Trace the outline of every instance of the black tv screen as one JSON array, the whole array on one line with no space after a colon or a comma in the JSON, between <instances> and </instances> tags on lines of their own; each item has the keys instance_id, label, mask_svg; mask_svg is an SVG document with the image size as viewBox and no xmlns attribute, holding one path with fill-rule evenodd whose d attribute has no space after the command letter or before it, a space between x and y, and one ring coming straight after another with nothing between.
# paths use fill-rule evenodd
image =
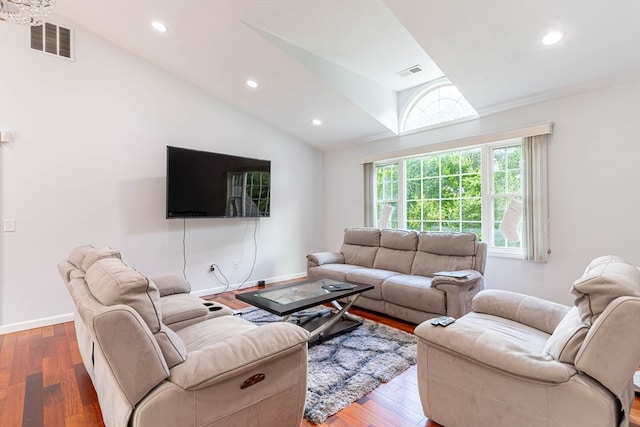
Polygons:
<instances>
[{"instance_id":1,"label":"black tv screen","mask_svg":"<svg viewBox=\"0 0 640 427\"><path fill-rule=\"evenodd\" d=\"M270 217L270 161L176 147L167 146L166 209L166 218L262 217Z\"/></svg>"}]
</instances>

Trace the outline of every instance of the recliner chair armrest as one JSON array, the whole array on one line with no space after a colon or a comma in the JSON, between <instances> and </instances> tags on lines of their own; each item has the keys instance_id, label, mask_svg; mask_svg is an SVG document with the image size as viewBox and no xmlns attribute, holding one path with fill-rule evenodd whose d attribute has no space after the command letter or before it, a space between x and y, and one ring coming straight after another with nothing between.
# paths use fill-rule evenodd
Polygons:
<instances>
[{"instance_id":1,"label":"recliner chair armrest","mask_svg":"<svg viewBox=\"0 0 640 427\"><path fill-rule=\"evenodd\" d=\"M278 322L257 327L228 339L197 350L191 351L187 354L187 360L171 369L169 380L184 389L189 390L196 390L205 388L252 369L271 360L299 351L306 351L309 334L306 330L298 326L283 322Z\"/></svg>"},{"instance_id":2,"label":"recliner chair armrest","mask_svg":"<svg viewBox=\"0 0 640 427\"><path fill-rule=\"evenodd\" d=\"M317 252L313 253L307 255L307 260L313 263L317 266L325 264L336 263L344 264L345 261L343 253L329 252Z\"/></svg>"},{"instance_id":3,"label":"recliner chair armrest","mask_svg":"<svg viewBox=\"0 0 640 427\"><path fill-rule=\"evenodd\" d=\"M549 334L553 334L554 330L570 309L570 307L543 299L514 292L491 289L477 293L472 302L472 310L475 312L493 315L515 321L545 332Z\"/></svg>"},{"instance_id":4,"label":"recliner chair armrest","mask_svg":"<svg viewBox=\"0 0 640 427\"><path fill-rule=\"evenodd\" d=\"M425 351L425 346L436 347L443 351L453 353L458 357L467 359L491 368L516 376L525 380L553 384L559 384L569 381L577 372L573 366L556 361L549 355L532 353L512 342L503 339L499 336L491 333L480 327L459 322L454 323L446 327L434 326L428 321L419 324L414 333L419 337L418 360L429 356L421 353Z\"/></svg>"}]
</instances>

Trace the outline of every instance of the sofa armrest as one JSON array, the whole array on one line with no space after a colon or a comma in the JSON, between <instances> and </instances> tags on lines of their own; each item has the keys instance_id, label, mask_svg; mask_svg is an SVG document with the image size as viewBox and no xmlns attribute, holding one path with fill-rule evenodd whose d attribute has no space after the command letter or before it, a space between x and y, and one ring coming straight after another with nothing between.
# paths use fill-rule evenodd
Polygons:
<instances>
[{"instance_id":1,"label":"sofa armrest","mask_svg":"<svg viewBox=\"0 0 640 427\"><path fill-rule=\"evenodd\" d=\"M556 327L569 311L570 307L560 304L535 297L509 291L497 290L483 290L475 296L472 303L472 311L492 315L515 321L545 332L552 335Z\"/></svg>"},{"instance_id":2,"label":"sofa armrest","mask_svg":"<svg viewBox=\"0 0 640 427\"><path fill-rule=\"evenodd\" d=\"M475 270L461 270L460 273L465 273L468 275L466 277L456 278L457 277L435 275L432 280L432 287L439 288L440 285L449 284L459 286L471 286L479 281L483 278L482 274Z\"/></svg>"},{"instance_id":3,"label":"sofa armrest","mask_svg":"<svg viewBox=\"0 0 640 427\"><path fill-rule=\"evenodd\" d=\"M457 278L446 276L433 276L431 287L445 293L446 297L446 314L451 317L458 318L471 311L472 300L477 293L484 289L484 282L482 274L474 270L463 270L469 275L463 278Z\"/></svg>"},{"instance_id":4,"label":"sofa armrest","mask_svg":"<svg viewBox=\"0 0 640 427\"><path fill-rule=\"evenodd\" d=\"M306 351L309 334L306 330L298 326L283 322L278 322L257 327L246 332L209 346L188 353L186 361L172 368L169 380L184 389L189 390L196 390L205 388L252 369L271 360L299 351Z\"/></svg>"},{"instance_id":5,"label":"sofa armrest","mask_svg":"<svg viewBox=\"0 0 640 427\"><path fill-rule=\"evenodd\" d=\"M162 275L151 279L156 285L159 291L161 297L168 295L181 294L187 293L187 294L191 292L191 287L189 283L183 278L176 275Z\"/></svg>"},{"instance_id":6,"label":"sofa armrest","mask_svg":"<svg viewBox=\"0 0 640 427\"><path fill-rule=\"evenodd\" d=\"M458 357L467 359L491 368L526 380L550 384L560 384L569 381L577 372L573 365L566 364L556 361L551 357L543 353L533 353L522 347L478 326L455 322L445 328L432 326L430 322L426 321L419 325L414 332L419 338L418 355L419 361L427 347L435 347L443 351L454 354Z\"/></svg>"},{"instance_id":7,"label":"sofa armrest","mask_svg":"<svg viewBox=\"0 0 640 427\"><path fill-rule=\"evenodd\" d=\"M329 252L317 252L313 253L307 255L307 260L314 264L317 266L325 264L337 263L344 264L345 261L343 253Z\"/></svg>"}]
</instances>

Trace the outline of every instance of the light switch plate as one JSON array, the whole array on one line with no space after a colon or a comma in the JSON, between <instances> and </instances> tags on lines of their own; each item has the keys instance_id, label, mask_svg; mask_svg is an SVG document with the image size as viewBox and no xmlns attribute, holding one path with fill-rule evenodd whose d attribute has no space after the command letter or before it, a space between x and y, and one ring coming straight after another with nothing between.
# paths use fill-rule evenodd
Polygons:
<instances>
[{"instance_id":1,"label":"light switch plate","mask_svg":"<svg viewBox=\"0 0 640 427\"><path fill-rule=\"evenodd\" d=\"M14 219L4 219L3 226L4 233L5 232L15 232L16 228L16 220Z\"/></svg>"}]
</instances>

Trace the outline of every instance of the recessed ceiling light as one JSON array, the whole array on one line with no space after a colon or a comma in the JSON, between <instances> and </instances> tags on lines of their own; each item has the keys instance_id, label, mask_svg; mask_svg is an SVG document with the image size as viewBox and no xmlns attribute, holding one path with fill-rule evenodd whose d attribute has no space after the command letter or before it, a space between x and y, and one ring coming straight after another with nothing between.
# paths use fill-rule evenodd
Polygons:
<instances>
[{"instance_id":1,"label":"recessed ceiling light","mask_svg":"<svg viewBox=\"0 0 640 427\"><path fill-rule=\"evenodd\" d=\"M254 80L247 80L246 82L247 86L248 86L252 88L256 88L258 87L258 83Z\"/></svg>"},{"instance_id":2,"label":"recessed ceiling light","mask_svg":"<svg viewBox=\"0 0 640 427\"><path fill-rule=\"evenodd\" d=\"M322 120L318 119L315 119L311 120L311 122L313 125L319 126L322 125Z\"/></svg>"},{"instance_id":3,"label":"recessed ceiling light","mask_svg":"<svg viewBox=\"0 0 640 427\"><path fill-rule=\"evenodd\" d=\"M162 22L158 21L152 21L151 26L156 30L163 33L167 32L167 28Z\"/></svg>"},{"instance_id":4,"label":"recessed ceiling light","mask_svg":"<svg viewBox=\"0 0 640 427\"><path fill-rule=\"evenodd\" d=\"M565 35L561 32L557 31L552 31L548 33L543 37L542 42L545 45L552 45L558 43L564 36Z\"/></svg>"}]
</instances>

